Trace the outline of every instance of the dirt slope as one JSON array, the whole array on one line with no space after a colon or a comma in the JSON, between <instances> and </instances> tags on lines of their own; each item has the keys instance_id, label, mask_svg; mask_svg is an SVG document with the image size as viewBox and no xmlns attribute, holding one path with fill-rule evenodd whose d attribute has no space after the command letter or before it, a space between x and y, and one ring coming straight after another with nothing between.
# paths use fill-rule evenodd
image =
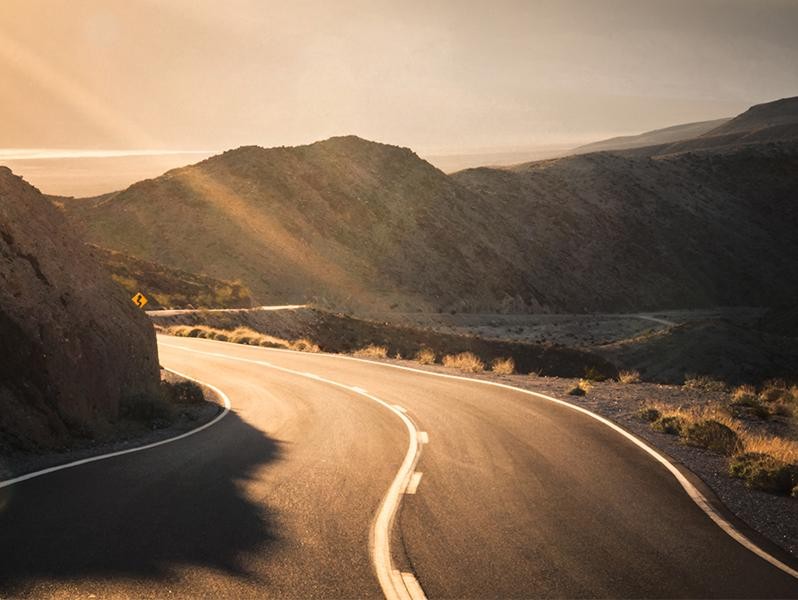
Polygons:
<instances>
[{"instance_id":1,"label":"dirt slope","mask_svg":"<svg viewBox=\"0 0 798 600\"><path fill-rule=\"evenodd\" d=\"M140 291L148 300L147 309L172 308L178 309L207 307L226 308L246 308L252 306L251 292L240 282L224 281L206 276L173 269L151 261L142 260L124 253L106 249L95 245L89 245L89 250L93 257L105 267L111 274L112 279L122 286L131 297Z\"/></svg>"},{"instance_id":2,"label":"dirt slope","mask_svg":"<svg viewBox=\"0 0 798 600\"><path fill-rule=\"evenodd\" d=\"M84 245L65 225L62 215L36 190L6 168L0 168L0 342L0 450L58 447L71 435L91 435L117 416L120 401L157 394L159 377L157 353L153 329L145 315L132 304L128 296L90 256Z\"/></svg>"}]
</instances>

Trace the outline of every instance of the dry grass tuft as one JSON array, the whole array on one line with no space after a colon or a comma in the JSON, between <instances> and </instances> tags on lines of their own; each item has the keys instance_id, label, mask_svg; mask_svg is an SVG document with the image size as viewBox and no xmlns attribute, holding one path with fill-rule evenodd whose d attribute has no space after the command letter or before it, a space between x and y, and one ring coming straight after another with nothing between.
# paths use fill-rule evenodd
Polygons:
<instances>
[{"instance_id":1,"label":"dry grass tuft","mask_svg":"<svg viewBox=\"0 0 798 600\"><path fill-rule=\"evenodd\" d=\"M307 352L320 352L319 346L305 338L299 339L292 342L284 339L260 333L247 327L238 327L232 330L218 329L202 325L194 326L181 325L159 328L162 333L175 336L204 338L247 345L295 350Z\"/></svg>"},{"instance_id":2,"label":"dry grass tuft","mask_svg":"<svg viewBox=\"0 0 798 600\"><path fill-rule=\"evenodd\" d=\"M474 354L470 352L463 352L455 355L447 355L443 357L443 365L447 367L458 369L465 372L475 373L484 371L485 366L482 360Z\"/></svg>"},{"instance_id":3,"label":"dry grass tuft","mask_svg":"<svg viewBox=\"0 0 798 600\"><path fill-rule=\"evenodd\" d=\"M388 349L384 346L380 346L372 344L359 349L353 352L353 356L368 358L387 358L388 354Z\"/></svg>"},{"instance_id":4,"label":"dry grass tuft","mask_svg":"<svg viewBox=\"0 0 798 600\"><path fill-rule=\"evenodd\" d=\"M303 352L307 352L316 353L321 351L319 346L310 340L306 338L300 338L290 343L290 349Z\"/></svg>"},{"instance_id":5,"label":"dry grass tuft","mask_svg":"<svg viewBox=\"0 0 798 600\"><path fill-rule=\"evenodd\" d=\"M422 348L416 353L415 359L418 363L423 365L430 364L434 364L436 360L436 355L434 351L428 348Z\"/></svg>"},{"instance_id":6,"label":"dry grass tuft","mask_svg":"<svg viewBox=\"0 0 798 600\"><path fill-rule=\"evenodd\" d=\"M623 384L630 384L639 383L641 379L639 371L633 370L619 371L618 381Z\"/></svg>"},{"instance_id":7,"label":"dry grass tuft","mask_svg":"<svg viewBox=\"0 0 798 600\"><path fill-rule=\"evenodd\" d=\"M501 375L512 375L515 371L515 364L513 358L498 358L493 360L491 364L491 370L495 373Z\"/></svg>"},{"instance_id":8,"label":"dry grass tuft","mask_svg":"<svg viewBox=\"0 0 798 600\"><path fill-rule=\"evenodd\" d=\"M592 387L592 385L590 381L586 379L580 379L578 383L574 387L569 390L568 394L575 396L585 396L589 392Z\"/></svg>"}]
</instances>

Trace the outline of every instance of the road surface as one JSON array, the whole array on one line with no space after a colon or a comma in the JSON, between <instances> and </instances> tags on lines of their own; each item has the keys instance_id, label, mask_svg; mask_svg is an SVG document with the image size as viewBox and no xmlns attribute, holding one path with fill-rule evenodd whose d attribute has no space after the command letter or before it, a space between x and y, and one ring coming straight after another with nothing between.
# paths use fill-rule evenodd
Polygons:
<instances>
[{"instance_id":1,"label":"road surface","mask_svg":"<svg viewBox=\"0 0 798 600\"><path fill-rule=\"evenodd\" d=\"M798 581L745 548L716 525L685 492L672 473L629 440L598 421L567 407L516 391L325 355L301 354L198 339L160 337L161 364L218 386L229 396L234 410L212 428L165 446L64 470L0 489L0 596L114 597L243 597L350 598L381 597L384 591L374 569L374 520L408 453L408 428L393 407L399 406L421 433L410 493L403 495L390 540L390 559L397 572L412 574L429 598L604 597L798 597Z\"/></svg>"}]
</instances>

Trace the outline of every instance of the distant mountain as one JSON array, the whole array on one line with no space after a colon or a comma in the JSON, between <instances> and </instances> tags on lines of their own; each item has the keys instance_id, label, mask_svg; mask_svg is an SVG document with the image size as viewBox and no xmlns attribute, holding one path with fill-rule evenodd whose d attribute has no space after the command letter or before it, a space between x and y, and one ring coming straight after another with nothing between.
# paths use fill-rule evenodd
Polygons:
<instances>
[{"instance_id":1,"label":"distant mountain","mask_svg":"<svg viewBox=\"0 0 798 600\"><path fill-rule=\"evenodd\" d=\"M753 106L743 113L723 124L699 136L670 145L658 151L659 155L701 150L725 148L733 146L790 140L798 140L798 97L792 97Z\"/></svg>"},{"instance_id":2,"label":"distant mountain","mask_svg":"<svg viewBox=\"0 0 798 600\"><path fill-rule=\"evenodd\" d=\"M725 305L778 305L798 293L798 177L798 143L790 141L727 145L698 152L657 155L639 151L599 152L530 163L511 168L476 168L448 176L405 149L345 136L296 148L240 148L106 196L64 202L68 214L92 242L182 270L245 283L260 303L313 302L356 309L507 311L621 311Z\"/></svg>"},{"instance_id":3,"label":"distant mountain","mask_svg":"<svg viewBox=\"0 0 798 600\"><path fill-rule=\"evenodd\" d=\"M117 417L121 401L154 398L158 393L158 359L152 324L91 257L81 241L64 222L63 216L35 189L4 167L0 167L0 347L0 453L17 449L37 449L59 447L71 435L87 436L101 432Z\"/></svg>"},{"instance_id":4,"label":"distant mountain","mask_svg":"<svg viewBox=\"0 0 798 600\"><path fill-rule=\"evenodd\" d=\"M714 129L728 122L729 118L697 122L672 126L665 128L648 131L637 135L621 136L595 142L578 147L572 150L569 154L582 154L603 151L616 151L670 144L680 141L694 138Z\"/></svg>"}]
</instances>

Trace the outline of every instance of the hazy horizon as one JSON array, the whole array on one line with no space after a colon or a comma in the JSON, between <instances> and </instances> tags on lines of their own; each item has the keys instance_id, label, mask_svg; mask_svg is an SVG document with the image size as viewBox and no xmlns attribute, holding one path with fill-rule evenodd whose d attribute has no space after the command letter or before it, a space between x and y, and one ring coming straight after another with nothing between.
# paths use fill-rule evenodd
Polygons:
<instances>
[{"instance_id":1,"label":"hazy horizon","mask_svg":"<svg viewBox=\"0 0 798 600\"><path fill-rule=\"evenodd\" d=\"M133 163L180 165L164 152L210 154L243 145L297 145L346 134L407 147L449 170L478 161L478 156L518 156L529 161L551 147L561 148L678 124L736 115L752 105L798 94L798 3L781 0L676 0L668 3L627 0L555 1L498 0L489 6L475 2L369 2L354 0L331 3L307 1L288 5L252 0L232 0L221 10L210 0L141 1L133 4L119 0L7 0L0 4L0 72L6 85L0 90L0 106L6 118L0 138L0 163L20 166L23 159L8 159L8 151L55 149L94 153L93 166L104 152L121 165L118 152L136 153ZM45 163L27 159L23 173L40 185ZM58 177L92 176L83 165Z\"/></svg>"}]
</instances>

